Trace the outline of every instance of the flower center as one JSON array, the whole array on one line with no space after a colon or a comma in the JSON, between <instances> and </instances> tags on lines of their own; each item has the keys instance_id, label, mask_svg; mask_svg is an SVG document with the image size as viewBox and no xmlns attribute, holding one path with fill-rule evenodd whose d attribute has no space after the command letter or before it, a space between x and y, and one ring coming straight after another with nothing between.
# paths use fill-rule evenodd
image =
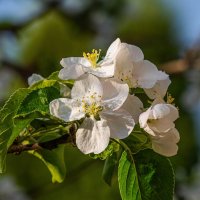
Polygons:
<instances>
[{"instance_id":1,"label":"flower center","mask_svg":"<svg viewBox=\"0 0 200 200\"><path fill-rule=\"evenodd\" d=\"M98 120L99 118L99 112L103 110L103 107L99 104L101 104L101 100L102 96L98 95L95 91L93 94L88 95L84 97L83 96L82 102L82 106L84 113L85 111L86 116L91 117L93 117Z\"/></svg>"},{"instance_id":2,"label":"flower center","mask_svg":"<svg viewBox=\"0 0 200 200\"><path fill-rule=\"evenodd\" d=\"M139 82L132 77L134 77L132 71L130 70L127 71L119 70L117 74L116 73L116 78L122 81L123 82L127 83L129 87L129 88L133 88L137 87L138 83Z\"/></svg>"},{"instance_id":3,"label":"flower center","mask_svg":"<svg viewBox=\"0 0 200 200\"><path fill-rule=\"evenodd\" d=\"M99 51L94 49L93 48L92 53L85 53L84 51L83 56L83 57L87 59L90 63L92 67L92 68L96 68L97 66L97 62L98 62L101 50L99 48Z\"/></svg>"},{"instance_id":4,"label":"flower center","mask_svg":"<svg viewBox=\"0 0 200 200\"><path fill-rule=\"evenodd\" d=\"M103 110L103 107L97 104L98 103L86 104L88 103L83 103L83 109L86 114L86 115L91 116L95 117L93 118L98 118L99 116L99 112Z\"/></svg>"}]
</instances>

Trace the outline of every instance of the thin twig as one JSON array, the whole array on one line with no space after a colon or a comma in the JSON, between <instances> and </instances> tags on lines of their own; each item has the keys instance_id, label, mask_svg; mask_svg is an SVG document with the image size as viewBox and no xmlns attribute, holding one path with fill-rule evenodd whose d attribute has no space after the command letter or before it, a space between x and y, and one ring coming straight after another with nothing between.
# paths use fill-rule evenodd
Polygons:
<instances>
[{"instance_id":1,"label":"thin twig","mask_svg":"<svg viewBox=\"0 0 200 200\"><path fill-rule=\"evenodd\" d=\"M58 147L58 145L62 144L69 143L70 140L69 139L70 135L68 134L66 134L62 136L53 140L45 142L30 144L16 144L10 145L12 146L8 149L7 153L10 153L19 154L24 151L37 150L39 150L43 148L46 149L50 150L54 149Z\"/></svg>"},{"instance_id":2,"label":"thin twig","mask_svg":"<svg viewBox=\"0 0 200 200\"><path fill-rule=\"evenodd\" d=\"M74 144L74 138L73 138L77 129L73 124L69 129L69 131L68 133L63 135L60 137L53 140L38 143L30 144L15 143L15 142L11 145L7 152L8 153L19 154L24 151L36 150L45 149L51 150L56 148L59 146L57 145L63 144L70 143Z\"/></svg>"}]
</instances>

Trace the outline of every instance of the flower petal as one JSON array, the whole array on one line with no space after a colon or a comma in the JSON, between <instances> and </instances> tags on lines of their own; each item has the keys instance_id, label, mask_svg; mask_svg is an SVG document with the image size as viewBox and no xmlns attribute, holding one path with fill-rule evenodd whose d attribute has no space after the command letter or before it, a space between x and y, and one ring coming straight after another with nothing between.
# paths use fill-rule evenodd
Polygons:
<instances>
[{"instance_id":1,"label":"flower petal","mask_svg":"<svg viewBox=\"0 0 200 200\"><path fill-rule=\"evenodd\" d=\"M105 59L111 58L111 59L115 58L118 52L121 42L119 38L117 38L109 47L106 54Z\"/></svg>"},{"instance_id":2,"label":"flower petal","mask_svg":"<svg viewBox=\"0 0 200 200\"><path fill-rule=\"evenodd\" d=\"M115 110L121 107L127 98L128 97L129 89L128 85L124 83L117 81L119 80L112 79L108 79L104 81L102 79L103 92L102 103L105 107L106 109Z\"/></svg>"},{"instance_id":3,"label":"flower petal","mask_svg":"<svg viewBox=\"0 0 200 200\"><path fill-rule=\"evenodd\" d=\"M139 123L141 128L145 128L147 126L147 122L149 118L151 112L151 108L150 108L144 112L140 114L139 119Z\"/></svg>"},{"instance_id":4,"label":"flower petal","mask_svg":"<svg viewBox=\"0 0 200 200\"><path fill-rule=\"evenodd\" d=\"M174 121L179 118L179 114L178 110L174 105L168 104L167 104L170 110L170 112L168 116L168 118L169 118L173 121Z\"/></svg>"},{"instance_id":5,"label":"flower petal","mask_svg":"<svg viewBox=\"0 0 200 200\"><path fill-rule=\"evenodd\" d=\"M157 81L155 85L153 85L155 86L149 89L144 89L145 92L149 98L154 99L155 99L159 97L163 98L164 97L171 82L169 78L168 78L164 80L161 80Z\"/></svg>"},{"instance_id":6,"label":"flower petal","mask_svg":"<svg viewBox=\"0 0 200 200\"><path fill-rule=\"evenodd\" d=\"M67 66L60 70L58 77L63 80L76 79L77 79L85 73L83 69L82 65L78 64L72 64L74 65Z\"/></svg>"},{"instance_id":7,"label":"flower petal","mask_svg":"<svg viewBox=\"0 0 200 200\"><path fill-rule=\"evenodd\" d=\"M176 128L172 129L164 135L161 137L151 137L152 141L152 147L154 151L160 154L168 157L176 155L178 150L178 147L176 143L179 141L180 137L178 132Z\"/></svg>"},{"instance_id":8,"label":"flower petal","mask_svg":"<svg viewBox=\"0 0 200 200\"><path fill-rule=\"evenodd\" d=\"M82 99L84 97L90 97L91 95L95 95L95 97L100 98L103 94L102 84L101 84L100 80L96 77L90 74L89 74L85 76L84 77L84 78L75 82L73 87L71 91L71 97L74 99Z\"/></svg>"},{"instance_id":9,"label":"flower petal","mask_svg":"<svg viewBox=\"0 0 200 200\"><path fill-rule=\"evenodd\" d=\"M175 127L175 125L171 119L166 117L164 118L163 118L156 120L152 120L149 122L148 123L148 127L154 132L166 132ZM149 134L151 134L150 132Z\"/></svg>"},{"instance_id":10,"label":"flower petal","mask_svg":"<svg viewBox=\"0 0 200 200\"><path fill-rule=\"evenodd\" d=\"M168 114L169 116L170 111L169 104L164 104L160 103L162 104L157 104L150 109L152 110L149 118L152 119L158 119L166 117Z\"/></svg>"},{"instance_id":11,"label":"flower petal","mask_svg":"<svg viewBox=\"0 0 200 200\"><path fill-rule=\"evenodd\" d=\"M112 111L105 111L100 113L100 117L106 120L108 125L110 129L110 136L111 138L115 138L122 139L128 137L129 135L132 131L135 125L135 123L131 115L126 111L122 109L118 109L120 110Z\"/></svg>"},{"instance_id":12,"label":"flower petal","mask_svg":"<svg viewBox=\"0 0 200 200\"><path fill-rule=\"evenodd\" d=\"M68 87L64 84L60 83L60 94L64 97L70 97L70 95L71 91L69 87Z\"/></svg>"},{"instance_id":13,"label":"flower petal","mask_svg":"<svg viewBox=\"0 0 200 200\"><path fill-rule=\"evenodd\" d=\"M105 120L96 121L96 120L89 118L85 118L85 119L82 124L78 130L76 134L76 143L78 148L85 154L94 153L94 154L98 154L105 150L109 143L110 134L110 130Z\"/></svg>"},{"instance_id":14,"label":"flower petal","mask_svg":"<svg viewBox=\"0 0 200 200\"><path fill-rule=\"evenodd\" d=\"M90 66L90 64L87 59L86 59L83 57L69 57L67 58L63 58L60 62L60 63L64 68L66 67L70 68L68 67L78 65L86 66Z\"/></svg>"},{"instance_id":15,"label":"flower petal","mask_svg":"<svg viewBox=\"0 0 200 200\"><path fill-rule=\"evenodd\" d=\"M103 60L98 63L99 66L97 68L93 68L91 67L86 69L85 67L84 70L87 71L87 73L90 73L98 77L104 78L109 77L113 77L114 75L115 66L114 61L109 59L110 60Z\"/></svg>"},{"instance_id":16,"label":"flower petal","mask_svg":"<svg viewBox=\"0 0 200 200\"><path fill-rule=\"evenodd\" d=\"M85 114L82 109L81 107L81 103L75 100L71 99L63 98L53 100L50 104L50 111L51 115L52 115L67 122L81 119L82 118L86 115Z\"/></svg>"},{"instance_id":17,"label":"flower petal","mask_svg":"<svg viewBox=\"0 0 200 200\"><path fill-rule=\"evenodd\" d=\"M32 74L28 79L28 85L31 86L36 83L42 80L44 80L44 79L41 75L37 74Z\"/></svg>"},{"instance_id":18,"label":"flower petal","mask_svg":"<svg viewBox=\"0 0 200 200\"><path fill-rule=\"evenodd\" d=\"M158 70L156 66L154 64L147 60L145 60L134 64L134 78L136 81L138 85L136 86L143 88L152 88L158 80L164 80L168 78L168 75L166 73L159 71Z\"/></svg>"},{"instance_id":19,"label":"flower petal","mask_svg":"<svg viewBox=\"0 0 200 200\"><path fill-rule=\"evenodd\" d=\"M120 50L119 49L118 54L122 54L124 57L124 59L128 59L133 62L138 62L143 60L144 59L144 55L141 49L138 47L134 45L132 45L125 43L121 43Z\"/></svg>"},{"instance_id":20,"label":"flower petal","mask_svg":"<svg viewBox=\"0 0 200 200\"><path fill-rule=\"evenodd\" d=\"M142 113L143 108L143 104L138 97L137 97L133 95L128 95L128 97L122 106L122 108L128 111L132 116L136 124L137 122L138 124L140 114Z\"/></svg>"}]
</instances>

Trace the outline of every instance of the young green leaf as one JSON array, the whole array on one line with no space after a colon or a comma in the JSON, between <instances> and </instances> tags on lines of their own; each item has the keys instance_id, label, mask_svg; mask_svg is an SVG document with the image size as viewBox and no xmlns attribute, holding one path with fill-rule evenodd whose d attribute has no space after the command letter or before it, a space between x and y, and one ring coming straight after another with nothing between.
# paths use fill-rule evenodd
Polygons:
<instances>
[{"instance_id":1,"label":"young green leaf","mask_svg":"<svg viewBox=\"0 0 200 200\"><path fill-rule=\"evenodd\" d=\"M137 172L135 166L135 164L131 161L130 161L126 152L124 151L122 154L122 155L119 162L118 175L119 187L122 200L143 200L141 194L140 188L138 180Z\"/></svg>"},{"instance_id":2,"label":"young green leaf","mask_svg":"<svg viewBox=\"0 0 200 200\"><path fill-rule=\"evenodd\" d=\"M27 152L35 156L41 160L46 165L50 172L52 176L52 181L53 183L57 182L61 183L64 179L66 174L66 168L64 158L64 145L59 145L58 148L51 150L41 149L43 150L37 151L31 151Z\"/></svg>"}]
</instances>

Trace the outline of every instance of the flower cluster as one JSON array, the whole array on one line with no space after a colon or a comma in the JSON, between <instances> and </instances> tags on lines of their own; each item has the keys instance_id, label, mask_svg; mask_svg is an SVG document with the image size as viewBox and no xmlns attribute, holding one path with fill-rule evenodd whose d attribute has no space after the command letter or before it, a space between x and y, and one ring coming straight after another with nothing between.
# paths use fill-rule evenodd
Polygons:
<instances>
[{"instance_id":1,"label":"flower cluster","mask_svg":"<svg viewBox=\"0 0 200 200\"><path fill-rule=\"evenodd\" d=\"M178 110L173 104L173 99L169 94L165 102L164 98L166 95L168 87L171 82L168 75L164 71L159 71L155 65L149 61L144 59L144 55L140 48L126 43L122 43L120 39L116 39L110 46L107 51L105 57L101 57L101 50L94 50L90 53L83 53L83 57L77 57L63 58L61 61L62 68L59 73L59 78L63 80L75 80L75 81L70 93L70 98L61 98L53 100L50 104L50 114L66 122L72 122L78 120L82 122L76 133L76 146L85 154L93 153L98 154L104 151L110 142L110 138L119 139L123 139L129 136L134 130L135 125L138 123L140 127L148 136L151 140L153 150L158 153L167 156L172 156L176 154L178 149L177 143L179 140L179 134L175 127L174 121L179 117ZM146 100L151 99L150 107L144 108L142 101L134 93L134 88L141 88L147 96ZM35 83L33 77L29 79L29 84ZM43 79L36 76L36 79Z\"/></svg>"}]
</instances>

